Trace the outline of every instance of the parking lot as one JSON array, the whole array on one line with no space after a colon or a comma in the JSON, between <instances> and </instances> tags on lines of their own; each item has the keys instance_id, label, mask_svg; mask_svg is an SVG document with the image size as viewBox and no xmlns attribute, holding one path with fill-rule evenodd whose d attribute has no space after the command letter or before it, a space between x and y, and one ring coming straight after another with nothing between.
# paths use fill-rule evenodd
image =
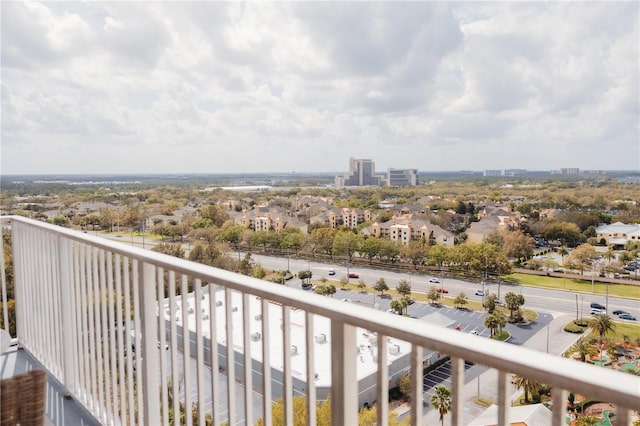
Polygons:
<instances>
[{"instance_id":1,"label":"parking lot","mask_svg":"<svg viewBox=\"0 0 640 426\"><path fill-rule=\"evenodd\" d=\"M424 400L429 403L434 388L438 385L443 385L451 389L451 366L450 362L447 362L424 376L423 383L423 392ZM475 366L471 363L465 362L465 372Z\"/></svg>"}]
</instances>

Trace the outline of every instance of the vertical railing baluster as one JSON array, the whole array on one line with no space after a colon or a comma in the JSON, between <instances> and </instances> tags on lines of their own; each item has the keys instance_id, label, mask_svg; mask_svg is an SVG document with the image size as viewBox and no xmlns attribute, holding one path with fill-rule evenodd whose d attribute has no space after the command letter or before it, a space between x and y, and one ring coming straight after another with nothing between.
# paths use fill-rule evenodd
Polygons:
<instances>
[{"instance_id":1,"label":"vertical railing baluster","mask_svg":"<svg viewBox=\"0 0 640 426\"><path fill-rule=\"evenodd\" d=\"M116 318L114 306L115 301L114 297L116 294L114 287L114 270L113 266L114 258L112 252L108 250L107 255L107 276L106 278L107 290L108 326L111 331L109 340L110 348L110 370L111 376L110 380L111 384L111 402L110 413L113 424L119 423L118 404L118 390L117 367L120 363L116 353L116 342L120 339L119 335L120 325Z\"/></svg>"},{"instance_id":2,"label":"vertical railing baluster","mask_svg":"<svg viewBox=\"0 0 640 426\"><path fill-rule=\"evenodd\" d=\"M316 396L315 373L315 348L314 325L314 315L308 311L305 314L305 323L306 327L305 332L305 349L307 357L306 361L307 377L307 389L306 393L307 399L307 406L306 410L308 426L315 426L317 422L316 411Z\"/></svg>"},{"instance_id":3,"label":"vertical railing baluster","mask_svg":"<svg viewBox=\"0 0 640 426\"><path fill-rule=\"evenodd\" d=\"M283 358L283 380L284 420L284 424L288 426L293 425L293 401L291 363L291 349L292 351L291 340L290 313L290 307L282 305L282 321L281 326L282 330L283 342L282 354Z\"/></svg>"},{"instance_id":4,"label":"vertical railing baluster","mask_svg":"<svg viewBox=\"0 0 640 426\"><path fill-rule=\"evenodd\" d=\"M411 421L414 426L418 426L422 424L423 401L421 397L423 390L423 375L422 371L423 355L423 348L420 346L414 343L411 350L411 384L412 394L416 396L411 399L411 406L412 412Z\"/></svg>"},{"instance_id":5,"label":"vertical railing baluster","mask_svg":"<svg viewBox=\"0 0 640 426\"><path fill-rule=\"evenodd\" d=\"M377 425L386 425L388 421L389 403L388 404L389 386L388 368L387 361L388 357L387 352L387 336L378 333L377 338L377 405Z\"/></svg>"},{"instance_id":6,"label":"vertical railing baluster","mask_svg":"<svg viewBox=\"0 0 640 426\"><path fill-rule=\"evenodd\" d=\"M160 375L162 419L162 425L168 425L169 421L169 404L167 375L167 361L166 324L164 304L165 298L165 272L163 267L157 267L157 289L158 299L157 306L158 330L160 344L159 345L160 349L159 353L160 357Z\"/></svg>"},{"instance_id":7,"label":"vertical railing baluster","mask_svg":"<svg viewBox=\"0 0 640 426\"><path fill-rule=\"evenodd\" d=\"M208 283L209 304L210 326L210 342L211 350L210 361L212 377L211 385L212 403L212 410L213 424L217 426L220 422L220 401L219 395L221 391L221 387L219 385L219 356L217 332L217 327L218 323L217 316L216 289L216 285L212 283Z\"/></svg>"},{"instance_id":8,"label":"vertical railing baluster","mask_svg":"<svg viewBox=\"0 0 640 426\"><path fill-rule=\"evenodd\" d=\"M179 342L177 336L177 328L176 297L175 299L176 292L175 279L176 281L175 271L171 270L168 277L169 283L169 315L171 350L172 396L173 396L173 422L175 426L179 426L180 422L179 409L180 396L179 389L179 380L178 355Z\"/></svg>"},{"instance_id":9,"label":"vertical railing baluster","mask_svg":"<svg viewBox=\"0 0 640 426\"><path fill-rule=\"evenodd\" d=\"M141 423L151 426L156 426L160 424L159 384L158 375L159 368L157 342L158 342L157 311L156 278L156 267L149 263L142 263L142 269L140 303L139 308L142 320L140 332L143 340L143 361L138 357L138 368L142 370L142 386L139 386L139 392L143 393L144 419Z\"/></svg>"},{"instance_id":10,"label":"vertical railing baluster","mask_svg":"<svg viewBox=\"0 0 640 426\"><path fill-rule=\"evenodd\" d=\"M553 406L552 415L552 422L553 426L562 426L566 425L567 399L567 391L563 389L558 389L554 388L552 394L552 402ZM624 425L629 424L621 422L616 424Z\"/></svg>"},{"instance_id":11,"label":"vertical railing baluster","mask_svg":"<svg viewBox=\"0 0 640 426\"><path fill-rule=\"evenodd\" d=\"M135 356L136 366L135 370L136 402L135 412L137 415L136 424L145 424L145 419L146 409L144 403L145 392L142 373L144 368L145 349L142 343L142 332L141 315L145 315L141 311L140 292L143 281L140 276L142 272L140 264L141 262L136 259L131 259L132 263L132 272L131 276L132 280L133 300L134 326Z\"/></svg>"},{"instance_id":12,"label":"vertical railing baluster","mask_svg":"<svg viewBox=\"0 0 640 426\"><path fill-rule=\"evenodd\" d=\"M101 345L103 361L101 366L104 370L104 388L105 396L102 402L105 412L105 419L108 425L111 421L111 374L110 376L111 365L109 361L111 333L109 332L110 328L107 305L111 304L110 297L106 283L107 279L106 274L106 254L105 250L100 250L99 259L100 297L101 318L102 338Z\"/></svg>"},{"instance_id":13,"label":"vertical railing baluster","mask_svg":"<svg viewBox=\"0 0 640 426\"><path fill-rule=\"evenodd\" d=\"M226 329L226 350L227 366L226 370L227 374L227 394L228 424L233 426L236 422L235 382L235 359L234 352L233 329L233 324L232 315L233 311L232 298L232 290L228 288L225 288L225 307Z\"/></svg>"},{"instance_id":14,"label":"vertical railing baluster","mask_svg":"<svg viewBox=\"0 0 640 426\"><path fill-rule=\"evenodd\" d=\"M509 424L508 418L509 408L510 404L509 397L507 393L509 378L507 372L499 370L498 375L498 425L505 426Z\"/></svg>"},{"instance_id":15,"label":"vertical railing baluster","mask_svg":"<svg viewBox=\"0 0 640 426\"><path fill-rule=\"evenodd\" d=\"M253 417L252 407L253 409L252 399L253 389L252 372L251 339L250 304L249 299L250 295L247 293L243 293L242 303L243 311L243 320L244 340L243 344L244 348L244 393L245 419L248 424Z\"/></svg>"},{"instance_id":16,"label":"vertical railing baluster","mask_svg":"<svg viewBox=\"0 0 640 426\"><path fill-rule=\"evenodd\" d=\"M452 415L452 424L454 425L463 424L463 408L465 404L464 399L464 372L465 366L464 359L457 357L450 357L451 369L452 399L451 413Z\"/></svg>"},{"instance_id":17,"label":"vertical railing baluster","mask_svg":"<svg viewBox=\"0 0 640 426\"><path fill-rule=\"evenodd\" d=\"M200 426L204 426L206 414L205 407L204 386L204 382L206 375L206 368L204 364L203 338L202 321L202 305L201 301L202 293L202 284L200 279L195 279L194 282L194 293L193 291L195 310L194 317L196 328L196 341L195 345L196 353L196 383L198 394L197 402L198 406L198 422Z\"/></svg>"},{"instance_id":18,"label":"vertical railing baluster","mask_svg":"<svg viewBox=\"0 0 640 426\"><path fill-rule=\"evenodd\" d=\"M183 367L185 408L186 412L185 420L187 426L191 426L192 422L192 417L190 411L192 402L191 393L191 367L190 331L188 313L188 277L184 273L181 277L181 298L182 320L183 346Z\"/></svg>"},{"instance_id":19,"label":"vertical railing baluster","mask_svg":"<svg viewBox=\"0 0 640 426\"><path fill-rule=\"evenodd\" d=\"M76 391L76 373L75 368L77 361L73 343L75 339L76 325L73 321L73 309L75 305L72 288L73 286L73 279L71 275L69 249L69 241L58 235L59 266L58 271L59 275L58 280L61 291L61 295L60 299L62 306L62 325L60 330L63 334L63 340L62 349L64 352L63 361L64 383L64 392L67 397Z\"/></svg>"},{"instance_id":20,"label":"vertical railing baluster","mask_svg":"<svg viewBox=\"0 0 640 426\"><path fill-rule=\"evenodd\" d=\"M90 353L91 385L90 395L94 412L98 413L99 411L97 396L98 394L98 378L97 380L98 371L96 359L97 359L97 347L94 317L95 309L94 268L92 267L96 249L92 247L88 247L89 251L85 259L86 263L87 295L86 294L88 319L87 326L87 333L89 337L88 341Z\"/></svg>"},{"instance_id":21,"label":"vertical railing baluster","mask_svg":"<svg viewBox=\"0 0 640 426\"><path fill-rule=\"evenodd\" d=\"M117 413L119 417L119 422L125 423L127 418L127 410L125 385L127 381L127 377L125 374L125 354L126 346L130 338L126 333L126 329L123 316L123 303L122 298L124 297L123 293L122 270L122 259L120 255L116 253L114 263L116 306L116 318L117 342L119 385L119 391L118 408Z\"/></svg>"},{"instance_id":22,"label":"vertical railing baluster","mask_svg":"<svg viewBox=\"0 0 640 426\"><path fill-rule=\"evenodd\" d=\"M332 424L339 425L354 425L358 423L357 413L358 409L356 363L356 328L350 325L344 323L332 317L331 322L331 342L332 348L331 352L332 390L331 401L343 401L343 403L332 405Z\"/></svg>"},{"instance_id":23,"label":"vertical railing baluster","mask_svg":"<svg viewBox=\"0 0 640 426\"><path fill-rule=\"evenodd\" d=\"M89 303L90 291L89 279L87 271L89 260L88 246L83 245L79 254L78 264L80 276L80 285L79 316L82 322L82 345L83 349L82 353L84 364L83 374L84 378L83 382L85 401L89 401L89 407L93 408L93 398L94 392L93 360L92 360L94 352L91 347L91 341L92 337L91 333L90 324L91 312L90 314L91 304Z\"/></svg>"},{"instance_id":24,"label":"vertical railing baluster","mask_svg":"<svg viewBox=\"0 0 640 426\"><path fill-rule=\"evenodd\" d=\"M262 356L263 358L262 369L263 403L263 418L265 426L272 426L272 409L271 405L272 397L272 383L270 349L270 320L269 301L263 298L261 304L262 308L261 312L262 318Z\"/></svg>"},{"instance_id":25,"label":"vertical railing baluster","mask_svg":"<svg viewBox=\"0 0 640 426\"><path fill-rule=\"evenodd\" d=\"M133 263L130 257L123 257L123 264L122 266L124 274L123 284L124 300L124 313L126 318L124 323L125 327L125 336L124 341L125 347L127 374L126 372L127 384L128 417L130 425L135 425L137 420L136 415L136 411L135 388L137 387L134 378L136 374L133 369L133 359L136 355L132 345L132 320L131 316L134 309L132 305L132 273Z\"/></svg>"}]
</instances>

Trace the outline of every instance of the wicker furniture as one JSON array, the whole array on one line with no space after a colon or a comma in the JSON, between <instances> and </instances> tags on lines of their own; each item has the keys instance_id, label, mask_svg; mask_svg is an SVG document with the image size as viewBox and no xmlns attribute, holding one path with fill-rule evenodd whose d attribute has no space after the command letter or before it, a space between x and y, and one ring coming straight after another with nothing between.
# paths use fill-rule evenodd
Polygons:
<instances>
[{"instance_id":1,"label":"wicker furniture","mask_svg":"<svg viewBox=\"0 0 640 426\"><path fill-rule=\"evenodd\" d=\"M0 380L0 426L10 426L14 425L27 426L43 425L44 419L47 373L43 370L32 370L31 372L16 375L8 379Z\"/></svg>"}]
</instances>

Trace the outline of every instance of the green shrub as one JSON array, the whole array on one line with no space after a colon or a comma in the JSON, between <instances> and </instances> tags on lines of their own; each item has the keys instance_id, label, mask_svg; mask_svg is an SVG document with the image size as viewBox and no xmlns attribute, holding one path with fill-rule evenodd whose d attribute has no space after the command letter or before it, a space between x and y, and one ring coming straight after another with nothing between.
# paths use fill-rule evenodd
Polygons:
<instances>
[{"instance_id":1,"label":"green shrub","mask_svg":"<svg viewBox=\"0 0 640 426\"><path fill-rule=\"evenodd\" d=\"M583 323L579 323L574 320L565 325L563 329L564 331L572 333L583 333L586 329L586 325L580 325Z\"/></svg>"}]
</instances>

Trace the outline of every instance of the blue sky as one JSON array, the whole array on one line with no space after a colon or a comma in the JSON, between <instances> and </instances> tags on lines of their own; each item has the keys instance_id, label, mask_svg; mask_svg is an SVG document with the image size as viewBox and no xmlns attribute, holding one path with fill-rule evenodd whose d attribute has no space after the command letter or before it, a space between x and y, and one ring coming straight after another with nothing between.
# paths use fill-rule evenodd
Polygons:
<instances>
[{"instance_id":1,"label":"blue sky","mask_svg":"<svg viewBox=\"0 0 640 426\"><path fill-rule=\"evenodd\" d=\"M640 169L639 2L22 2L2 2L2 79L1 174L116 173L338 172L347 170L349 157L373 159L379 172L391 167L430 171L516 168L547 170L570 167L585 169Z\"/></svg>"}]
</instances>

